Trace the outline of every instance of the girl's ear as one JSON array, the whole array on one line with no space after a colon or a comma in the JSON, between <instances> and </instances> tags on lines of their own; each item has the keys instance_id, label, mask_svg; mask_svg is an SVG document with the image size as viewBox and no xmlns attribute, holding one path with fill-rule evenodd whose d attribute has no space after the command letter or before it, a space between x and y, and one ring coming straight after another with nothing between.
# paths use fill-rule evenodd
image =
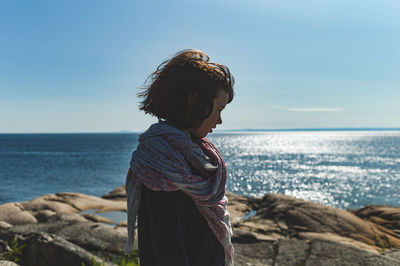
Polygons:
<instances>
[{"instance_id":1,"label":"girl's ear","mask_svg":"<svg viewBox=\"0 0 400 266\"><path fill-rule=\"evenodd\" d=\"M191 124L192 121L188 121L191 120L194 110L194 104L195 100L198 96L198 93L194 92L188 95L186 102L186 106L185 111L186 111L185 116L185 121L189 124Z\"/></svg>"},{"instance_id":2,"label":"girl's ear","mask_svg":"<svg viewBox=\"0 0 400 266\"><path fill-rule=\"evenodd\" d=\"M194 92L190 94L189 95L186 102L186 109L187 113L191 113L191 110L192 112L194 102L198 95L198 93L196 92Z\"/></svg>"}]
</instances>

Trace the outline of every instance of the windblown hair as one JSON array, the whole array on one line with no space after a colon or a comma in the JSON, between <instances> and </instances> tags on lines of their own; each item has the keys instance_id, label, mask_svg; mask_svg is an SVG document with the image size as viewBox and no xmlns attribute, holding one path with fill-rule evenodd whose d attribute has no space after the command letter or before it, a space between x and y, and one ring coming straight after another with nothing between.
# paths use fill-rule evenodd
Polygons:
<instances>
[{"instance_id":1,"label":"windblown hair","mask_svg":"<svg viewBox=\"0 0 400 266\"><path fill-rule=\"evenodd\" d=\"M155 72L148 77L145 83L144 91L137 95L145 99L139 104L139 109L143 111L182 129L198 128L205 119L210 116L213 106L213 101L216 96L218 90L222 89L229 94L228 104L232 101L234 94L233 87L234 83L234 79L229 70L226 66L220 64L209 62L209 56L203 52L198 50L183 50L170 59L165 61L159 65Z\"/></svg>"}]
</instances>

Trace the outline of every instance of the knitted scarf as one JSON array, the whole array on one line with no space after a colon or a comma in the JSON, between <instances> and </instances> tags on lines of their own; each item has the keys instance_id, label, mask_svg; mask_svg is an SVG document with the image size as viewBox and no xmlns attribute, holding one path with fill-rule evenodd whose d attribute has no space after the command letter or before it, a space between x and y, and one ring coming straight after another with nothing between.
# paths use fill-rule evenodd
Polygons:
<instances>
[{"instance_id":1,"label":"knitted scarf","mask_svg":"<svg viewBox=\"0 0 400 266\"><path fill-rule=\"evenodd\" d=\"M226 171L225 163L221 155L214 145L205 138L193 141L188 133L179 130L165 122L159 122L151 126L147 131L140 135L137 150L133 152L130 167L132 174L127 176L126 185L128 212L128 240L126 246L126 253L131 254L135 233L135 225L140 203L141 188L143 184L155 191L175 191L180 190L193 199L198 211L202 214L211 230L224 248L226 265L233 265L233 247L231 241L232 232L227 209L227 198L225 197Z\"/></svg>"}]
</instances>

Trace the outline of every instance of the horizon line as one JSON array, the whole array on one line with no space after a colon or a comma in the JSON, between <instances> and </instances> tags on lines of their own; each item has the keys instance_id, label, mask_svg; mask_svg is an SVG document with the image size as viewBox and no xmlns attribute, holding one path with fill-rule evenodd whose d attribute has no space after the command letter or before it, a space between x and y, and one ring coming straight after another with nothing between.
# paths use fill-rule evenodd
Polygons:
<instances>
[{"instance_id":1,"label":"horizon line","mask_svg":"<svg viewBox=\"0 0 400 266\"><path fill-rule=\"evenodd\" d=\"M216 130L219 131L253 131L251 132L260 131L272 132L281 131L400 131L400 127L318 127L314 128L299 128L267 129L255 129L251 128L245 129L226 129Z\"/></svg>"},{"instance_id":2,"label":"horizon line","mask_svg":"<svg viewBox=\"0 0 400 266\"><path fill-rule=\"evenodd\" d=\"M400 131L400 127L317 127L315 128L311 127L309 128L292 128L270 129L254 128L232 129L218 129L213 132L217 132L215 133L222 132L258 132L277 132L281 131L285 132L290 131ZM86 131L74 132L10 132L8 133L4 132L0 132L1 135L12 134L125 134L140 133L145 131L138 131L123 130L119 131L107 131L109 132L101 131Z\"/></svg>"}]
</instances>

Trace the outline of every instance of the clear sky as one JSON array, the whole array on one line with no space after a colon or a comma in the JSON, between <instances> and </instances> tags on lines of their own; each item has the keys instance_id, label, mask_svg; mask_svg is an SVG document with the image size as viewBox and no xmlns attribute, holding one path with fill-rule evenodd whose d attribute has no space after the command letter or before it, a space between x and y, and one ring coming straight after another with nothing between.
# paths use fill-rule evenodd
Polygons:
<instances>
[{"instance_id":1,"label":"clear sky","mask_svg":"<svg viewBox=\"0 0 400 266\"><path fill-rule=\"evenodd\" d=\"M124 130L139 131L146 129L155 119L137 110L138 100L136 95L146 78L161 62L182 49L197 48L210 55L211 60L228 66L236 79L236 96L223 113L223 129L255 128L264 129L342 127L400 127L400 2L396 0L273 1L265 0L206 0L130 1L91 0L48 1L38 0L1 0L0 5L0 133L27 132L108 132Z\"/></svg>"}]
</instances>

